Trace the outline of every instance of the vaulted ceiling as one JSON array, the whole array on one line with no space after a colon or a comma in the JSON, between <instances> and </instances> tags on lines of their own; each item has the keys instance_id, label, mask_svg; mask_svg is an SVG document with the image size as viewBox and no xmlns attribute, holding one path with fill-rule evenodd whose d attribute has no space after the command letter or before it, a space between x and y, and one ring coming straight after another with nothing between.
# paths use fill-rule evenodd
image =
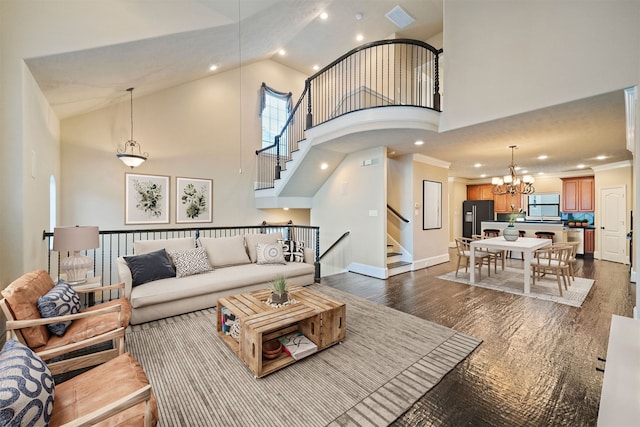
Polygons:
<instances>
[{"instance_id":1,"label":"vaulted ceiling","mask_svg":"<svg viewBox=\"0 0 640 427\"><path fill-rule=\"evenodd\" d=\"M358 45L390 37L406 37L425 41L443 31L443 1L437 0L181 0L177 10L175 2L136 2L137 13L148 14L150 20L174 15L181 22L181 31L156 37L47 56L27 59L26 63L56 114L63 119L128 100L127 87L136 87L134 96L138 97L212 75L209 66L217 64L217 73L260 60L271 59L308 75L314 74L313 65L324 66ZM450 175L472 179L505 173L511 156L508 145L523 145L516 153L516 160L522 167L545 173L578 173L576 158L590 167L602 164L632 159L625 147L625 111L623 95L621 91L430 136L420 148L412 144L417 137L412 132L396 133L391 149L396 155L419 152L451 163ZM384 16L398 5L416 21L401 29ZM383 132L361 137L386 139ZM541 153L549 156L546 161L536 160ZM328 14L326 21L320 18L321 11ZM363 41L356 41L356 34L363 34ZM598 155L608 156L605 160L595 160ZM282 56L277 53L281 48L287 52ZM483 164L482 170L473 166L477 163Z\"/></svg>"}]
</instances>

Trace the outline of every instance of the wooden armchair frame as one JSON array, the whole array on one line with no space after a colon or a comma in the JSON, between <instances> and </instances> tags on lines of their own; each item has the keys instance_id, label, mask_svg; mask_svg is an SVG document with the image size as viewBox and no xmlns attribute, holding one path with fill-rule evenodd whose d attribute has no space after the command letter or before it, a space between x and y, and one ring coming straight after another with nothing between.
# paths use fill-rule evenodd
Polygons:
<instances>
[{"instance_id":1,"label":"wooden armchair frame","mask_svg":"<svg viewBox=\"0 0 640 427\"><path fill-rule=\"evenodd\" d=\"M117 305L69 315L47 318L24 320L16 320L7 302L3 297L0 301L0 307L6 318L6 336L8 340L13 335L23 344L28 345L21 332L23 328L59 323L65 321L97 316L113 312L118 312L118 327L110 331L73 343L37 352L38 356L47 362L52 375L60 374L75 370L98 365L116 357L124 352L124 344L125 328L122 321L121 310L121 305ZM108 341L112 341L114 348L50 363L50 359ZM114 285L75 289L78 294L96 293L116 289L124 289L124 283Z\"/></svg>"}]
</instances>

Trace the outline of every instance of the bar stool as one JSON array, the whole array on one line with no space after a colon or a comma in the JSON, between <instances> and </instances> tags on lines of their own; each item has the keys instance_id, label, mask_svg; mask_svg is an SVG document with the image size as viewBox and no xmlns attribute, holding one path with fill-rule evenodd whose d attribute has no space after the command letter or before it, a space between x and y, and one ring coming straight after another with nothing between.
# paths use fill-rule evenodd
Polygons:
<instances>
[{"instance_id":1,"label":"bar stool","mask_svg":"<svg viewBox=\"0 0 640 427\"><path fill-rule=\"evenodd\" d=\"M524 230L518 230L519 233L519 237L525 237L526 235L526 231ZM507 258L511 258L512 251L508 251L507 254ZM521 259L524 260L524 254L525 253L521 252Z\"/></svg>"},{"instance_id":2,"label":"bar stool","mask_svg":"<svg viewBox=\"0 0 640 427\"><path fill-rule=\"evenodd\" d=\"M498 237L500 234L500 230L494 229L484 229L483 231L485 238L488 237Z\"/></svg>"},{"instance_id":3,"label":"bar stool","mask_svg":"<svg viewBox=\"0 0 640 427\"><path fill-rule=\"evenodd\" d=\"M537 231L536 233L535 231L536 238L544 238L553 240L555 234L554 232L542 231Z\"/></svg>"}]
</instances>

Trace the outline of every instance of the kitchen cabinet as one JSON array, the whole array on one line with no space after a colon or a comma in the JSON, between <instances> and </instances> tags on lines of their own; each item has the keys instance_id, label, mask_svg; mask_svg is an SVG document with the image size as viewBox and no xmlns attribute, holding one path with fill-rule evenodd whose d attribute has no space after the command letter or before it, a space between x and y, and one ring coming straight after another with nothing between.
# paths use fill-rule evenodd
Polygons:
<instances>
[{"instance_id":1,"label":"kitchen cabinet","mask_svg":"<svg viewBox=\"0 0 640 427\"><path fill-rule=\"evenodd\" d=\"M562 212L593 212L595 207L595 194L594 177L579 177L577 178L566 178L562 179L563 183L562 206Z\"/></svg>"},{"instance_id":2,"label":"kitchen cabinet","mask_svg":"<svg viewBox=\"0 0 640 427\"><path fill-rule=\"evenodd\" d=\"M492 192L491 193L492 185L490 184L476 184L474 185L467 185L467 200L494 200L494 196Z\"/></svg>"},{"instance_id":3,"label":"kitchen cabinet","mask_svg":"<svg viewBox=\"0 0 640 427\"><path fill-rule=\"evenodd\" d=\"M584 249L585 255L593 256L593 254L595 251L595 230L593 229L585 229L584 232Z\"/></svg>"},{"instance_id":4,"label":"kitchen cabinet","mask_svg":"<svg viewBox=\"0 0 640 427\"><path fill-rule=\"evenodd\" d=\"M515 212L518 212L522 207L522 196L518 194L519 195L504 194L506 195L494 195L494 209L496 213L512 213L511 204L513 204Z\"/></svg>"}]
</instances>

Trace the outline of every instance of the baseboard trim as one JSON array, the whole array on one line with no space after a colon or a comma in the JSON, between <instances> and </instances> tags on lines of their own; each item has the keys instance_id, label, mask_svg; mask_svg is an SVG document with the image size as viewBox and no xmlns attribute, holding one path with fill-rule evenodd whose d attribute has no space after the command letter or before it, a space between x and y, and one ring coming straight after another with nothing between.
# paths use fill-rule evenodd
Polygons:
<instances>
[{"instance_id":1,"label":"baseboard trim","mask_svg":"<svg viewBox=\"0 0 640 427\"><path fill-rule=\"evenodd\" d=\"M376 278L383 279L387 279L388 275L387 268L381 268L363 264L357 263L350 263L347 267L348 271Z\"/></svg>"},{"instance_id":2,"label":"baseboard trim","mask_svg":"<svg viewBox=\"0 0 640 427\"><path fill-rule=\"evenodd\" d=\"M426 268L432 266L444 263L449 262L450 258L449 253L443 254L419 260L415 260L412 264L412 271Z\"/></svg>"}]
</instances>

